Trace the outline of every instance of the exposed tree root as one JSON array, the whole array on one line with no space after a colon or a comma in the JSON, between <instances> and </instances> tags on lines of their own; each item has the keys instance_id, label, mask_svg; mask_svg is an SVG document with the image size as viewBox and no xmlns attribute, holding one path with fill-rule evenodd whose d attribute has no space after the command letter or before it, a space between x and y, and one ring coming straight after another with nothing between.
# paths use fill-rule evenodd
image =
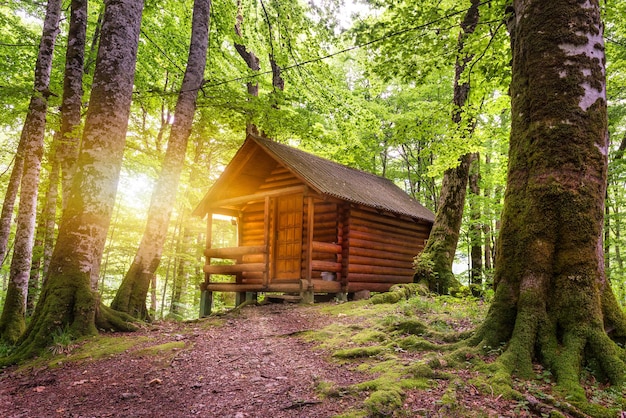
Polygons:
<instances>
[{"instance_id":1,"label":"exposed tree root","mask_svg":"<svg viewBox=\"0 0 626 418\"><path fill-rule=\"evenodd\" d=\"M99 330L110 331L129 332L136 331L138 328L136 324L138 320L130 315L123 312L117 311L101 303L100 303L96 311L95 320L95 325Z\"/></svg>"},{"instance_id":2,"label":"exposed tree root","mask_svg":"<svg viewBox=\"0 0 626 418\"><path fill-rule=\"evenodd\" d=\"M392 303L396 303L400 301L408 299L414 296L420 295L424 296L429 293L427 286L416 283L409 283L407 284L398 284L391 287L388 292L381 293L374 296L370 299L371 303L375 304Z\"/></svg>"}]
</instances>

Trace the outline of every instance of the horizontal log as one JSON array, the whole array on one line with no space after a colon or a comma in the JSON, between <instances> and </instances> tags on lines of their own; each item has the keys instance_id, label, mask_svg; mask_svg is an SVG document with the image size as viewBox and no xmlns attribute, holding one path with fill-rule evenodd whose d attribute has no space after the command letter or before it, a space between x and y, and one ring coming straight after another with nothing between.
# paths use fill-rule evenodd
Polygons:
<instances>
[{"instance_id":1,"label":"horizontal log","mask_svg":"<svg viewBox=\"0 0 626 418\"><path fill-rule=\"evenodd\" d=\"M412 275L407 277L408 276L384 275L375 274L355 273L350 273L348 276L348 282L350 283L354 281L356 282L379 283L389 283L393 284L400 283L411 283L413 279Z\"/></svg>"},{"instance_id":2,"label":"horizontal log","mask_svg":"<svg viewBox=\"0 0 626 418\"><path fill-rule=\"evenodd\" d=\"M365 290L369 290L375 292L386 292L395 284L391 283L377 283L355 282L349 282L346 287L346 292L355 292Z\"/></svg>"},{"instance_id":3,"label":"horizontal log","mask_svg":"<svg viewBox=\"0 0 626 418\"><path fill-rule=\"evenodd\" d=\"M247 271L261 272L265 271L265 267L266 267L264 263L241 263L243 264L223 265L204 265L203 270L205 273L212 274L232 274L241 273Z\"/></svg>"},{"instance_id":4,"label":"horizontal log","mask_svg":"<svg viewBox=\"0 0 626 418\"><path fill-rule=\"evenodd\" d=\"M225 206L235 206L251 202L264 200L267 197L276 197L305 192L307 187L303 185L298 186L295 186L277 190L272 190L264 192L230 198L212 202L210 202L209 208Z\"/></svg>"},{"instance_id":5,"label":"horizontal log","mask_svg":"<svg viewBox=\"0 0 626 418\"><path fill-rule=\"evenodd\" d=\"M314 227L316 231L330 231L336 234L337 227L337 223L336 220L329 221L319 222L316 220Z\"/></svg>"},{"instance_id":6,"label":"horizontal log","mask_svg":"<svg viewBox=\"0 0 626 418\"><path fill-rule=\"evenodd\" d=\"M243 277L244 282L248 281L253 282L262 282L264 277L263 278L264 274L263 272L254 272L248 271L240 273Z\"/></svg>"},{"instance_id":7,"label":"horizontal log","mask_svg":"<svg viewBox=\"0 0 626 418\"><path fill-rule=\"evenodd\" d=\"M264 244L264 242L262 238L260 239L253 239L245 238L244 240L243 236L241 242L242 246L263 246Z\"/></svg>"},{"instance_id":8,"label":"horizontal log","mask_svg":"<svg viewBox=\"0 0 626 418\"><path fill-rule=\"evenodd\" d=\"M316 231L313 235L314 241L327 242L333 242L337 239L337 235L334 233L329 233L326 231Z\"/></svg>"},{"instance_id":9,"label":"horizontal log","mask_svg":"<svg viewBox=\"0 0 626 418\"><path fill-rule=\"evenodd\" d=\"M318 260L313 260L311 263L312 270L317 271L340 272L342 268L341 263L324 261Z\"/></svg>"},{"instance_id":10,"label":"horizontal log","mask_svg":"<svg viewBox=\"0 0 626 418\"><path fill-rule=\"evenodd\" d=\"M360 257L359 256L371 258L392 260L404 262L408 263L412 263L415 255L411 254L406 254L395 252L368 249L364 248L352 247L349 251L350 260L354 256ZM423 249L423 247L419 247L417 253L418 255Z\"/></svg>"},{"instance_id":11,"label":"horizontal log","mask_svg":"<svg viewBox=\"0 0 626 418\"><path fill-rule=\"evenodd\" d=\"M383 235L379 233L366 232L362 231L355 230L351 228L349 232L350 238L362 239L385 244L389 244L403 247L408 248L414 248L423 243L423 239L418 240L414 239L390 236L391 235Z\"/></svg>"},{"instance_id":12,"label":"horizontal log","mask_svg":"<svg viewBox=\"0 0 626 418\"><path fill-rule=\"evenodd\" d=\"M409 276L413 277L414 271L412 268L401 268L381 266L366 265L354 264L351 261L348 267L348 273L363 273L377 275L386 275Z\"/></svg>"},{"instance_id":13,"label":"horizontal log","mask_svg":"<svg viewBox=\"0 0 626 418\"><path fill-rule=\"evenodd\" d=\"M264 220L260 220L262 221L258 221L248 222L250 221L241 222L240 227L245 231L263 230L265 225L266 224Z\"/></svg>"},{"instance_id":14,"label":"horizontal log","mask_svg":"<svg viewBox=\"0 0 626 418\"><path fill-rule=\"evenodd\" d=\"M367 257L354 255L350 255L350 264L359 265L369 265L374 266L389 267L409 269L413 269L413 258L406 257L401 260L390 259L385 257L380 257L377 253L377 257Z\"/></svg>"},{"instance_id":15,"label":"horizontal log","mask_svg":"<svg viewBox=\"0 0 626 418\"><path fill-rule=\"evenodd\" d=\"M265 261L266 254L250 254L242 256L241 262L244 263L261 263Z\"/></svg>"},{"instance_id":16,"label":"horizontal log","mask_svg":"<svg viewBox=\"0 0 626 418\"><path fill-rule=\"evenodd\" d=\"M203 285L203 288L208 291L231 292L257 291L263 291L263 286L259 284L248 284L226 283L208 283Z\"/></svg>"},{"instance_id":17,"label":"horizontal log","mask_svg":"<svg viewBox=\"0 0 626 418\"><path fill-rule=\"evenodd\" d=\"M241 217L241 223L244 224L258 222L263 223L265 219L265 215L263 209L261 207L261 211L257 212L246 210Z\"/></svg>"},{"instance_id":18,"label":"horizontal log","mask_svg":"<svg viewBox=\"0 0 626 418\"><path fill-rule=\"evenodd\" d=\"M341 283L336 281L328 281L312 279L311 281L313 288L313 292L321 292L336 293L341 292L342 288Z\"/></svg>"},{"instance_id":19,"label":"horizontal log","mask_svg":"<svg viewBox=\"0 0 626 418\"><path fill-rule=\"evenodd\" d=\"M278 172L272 172L268 178L267 176L266 182L279 181L290 179L298 180L290 171L286 170Z\"/></svg>"},{"instance_id":20,"label":"horizontal log","mask_svg":"<svg viewBox=\"0 0 626 418\"><path fill-rule=\"evenodd\" d=\"M273 190L300 185L303 183L295 178L287 178L283 180L275 179L269 179L263 184L259 186L259 190Z\"/></svg>"},{"instance_id":21,"label":"horizontal log","mask_svg":"<svg viewBox=\"0 0 626 418\"><path fill-rule=\"evenodd\" d=\"M241 283L246 284L262 284L263 282L262 277L257 277L253 278L249 277L243 277Z\"/></svg>"},{"instance_id":22,"label":"horizontal log","mask_svg":"<svg viewBox=\"0 0 626 418\"><path fill-rule=\"evenodd\" d=\"M337 214L335 212L319 213L317 211L317 207L315 212L314 217L316 224L320 223L329 222L336 222L337 218Z\"/></svg>"},{"instance_id":23,"label":"horizontal log","mask_svg":"<svg viewBox=\"0 0 626 418\"><path fill-rule=\"evenodd\" d=\"M357 239L350 236L349 240L350 244L350 252L355 247L368 249L373 250L384 251L412 256L418 255L418 248L409 248L402 246L386 244L374 241L361 239Z\"/></svg>"},{"instance_id":24,"label":"horizontal log","mask_svg":"<svg viewBox=\"0 0 626 418\"><path fill-rule=\"evenodd\" d=\"M353 208L351 211L351 217L356 217L369 220L369 221L387 224L393 226L415 230L419 231L421 227L422 222L427 222L425 221L416 222L412 220L399 218L395 218L387 215L383 215L372 212L356 209Z\"/></svg>"},{"instance_id":25,"label":"horizontal log","mask_svg":"<svg viewBox=\"0 0 626 418\"><path fill-rule=\"evenodd\" d=\"M257 245L262 245L264 241L264 234L262 233L257 233L253 234L247 233L242 233L241 236L242 243L244 243L250 246L249 242L256 242L260 243Z\"/></svg>"},{"instance_id":26,"label":"horizontal log","mask_svg":"<svg viewBox=\"0 0 626 418\"><path fill-rule=\"evenodd\" d=\"M256 254L263 254L267 252L267 246L241 246L237 247L215 248L205 249L205 256L213 258L234 259L238 258L245 255Z\"/></svg>"},{"instance_id":27,"label":"horizontal log","mask_svg":"<svg viewBox=\"0 0 626 418\"><path fill-rule=\"evenodd\" d=\"M339 254L342 250L342 247L340 245L332 243L317 241L313 241L312 244L312 249L314 252L329 253Z\"/></svg>"},{"instance_id":28,"label":"horizontal log","mask_svg":"<svg viewBox=\"0 0 626 418\"><path fill-rule=\"evenodd\" d=\"M351 230L361 231L379 234L382 235L400 237L405 237L409 239L420 239L422 240L428 238L430 232L430 228L424 227L423 231L418 231L408 228L393 227L372 222L364 223L354 218L350 225Z\"/></svg>"}]
</instances>

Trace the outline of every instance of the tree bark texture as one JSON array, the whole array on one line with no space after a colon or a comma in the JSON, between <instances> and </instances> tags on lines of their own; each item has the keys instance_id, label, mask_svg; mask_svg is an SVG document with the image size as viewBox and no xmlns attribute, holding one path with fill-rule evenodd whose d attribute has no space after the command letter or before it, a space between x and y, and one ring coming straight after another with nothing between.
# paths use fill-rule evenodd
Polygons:
<instances>
[{"instance_id":1,"label":"tree bark texture","mask_svg":"<svg viewBox=\"0 0 626 418\"><path fill-rule=\"evenodd\" d=\"M81 121L81 114L83 90L83 71L85 50L88 7L88 0L71 0L71 13L65 66L63 95L61 109L61 123L56 139L56 157L60 163L63 207L66 207L72 183L72 179L79 148L80 136L79 128Z\"/></svg>"},{"instance_id":2,"label":"tree bark texture","mask_svg":"<svg viewBox=\"0 0 626 418\"><path fill-rule=\"evenodd\" d=\"M624 381L624 352L614 341L625 342L626 322L605 275L603 259L602 233L606 187L608 142L603 31L598 0L584 2L527 0L515 0L512 20L513 60L510 92L512 101L512 126L509 151L509 169L496 259L495 282L496 294L486 319L474 338L476 345L497 347L504 342L509 342L500 359L507 371L532 376L532 360L540 360L555 376L558 388L567 393L571 400L584 402L585 395L578 381L583 364L592 366L598 374L616 384Z\"/></svg>"},{"instance_id":3,"label":"tree bark texture","mask_svg":"<svg viewBox=\"0 0 626 418\"><path fill-rule=\"evenodd\" d=\"M18 210L16 230L9 284L0 323L0 334L4 340L14 343L25 329L25 315L36 220L37 199L46 124L47 101L50 94L49 87L55 41L59 30L58 26L61 12L61 0L50 0L47 5L46 13L35 70L34 90L24 124L20 141L24 146L24 163L20 187L20 201Z\"/></svg>"},{"instance_id":4,"label":"tree bark texture","mask_svg":"<svg viewBox=\"0 0 626 418\"><path fill-rule=\"evenodd\" d=\"M96 314L99 304L92 282L92 270L101 257L117 189L124 147L134 79L136 57L143 4L143 0L106 1L101 37L93 83L90 104L86 118L81 150L77 162L77 167L67 207L62 216L57 240L50 265L49 273L30 324L15 353L13 358L21 358L35 354L49 343L55 331L66 328L76 337L97 333Z\"/></svg>"},{"instance_id":5,"label":"tree bark texture","mask_svg":"<svg viewBox=\"0 0 626 418\"><path fill-rule=\"evenodd\" d=\"M145 231L133 262L126 275L111 305L113 309L125 312L135 317L144 319L148 318L146 299L151 280L159 266L167 233L172 210L174 204L194 117L197 95L203 81L208 44L208 29L211 4L211 0L195 0L188 63L175 110L175 116L161 173L151 200Z\"/></svg>"},{"instance_id":6,"label":"tree bark texture","mask_svg":"<svg viewBox=\"0 0 626 418\"><path fill-rule=\"evenodd\" d=\"M461 286L452 271L463 213L471 159L471 154L465 154L459 160L459 165L444 172L438 206L434 223L426 245L423 251L416 259L414 281L424 283L431 291L441 294L447 294ZM457 60L455 66L454 102L455 108L452 118L461 130L463 108L468 100L470 85L466 82L462 82L461 76L474 55L464 53L465 38L474 32L479 20L479 0L472 0L472 5L468 10L461 25L463 30L459 35L457 46L458 50Z\"/></svg>"}]
</instances>

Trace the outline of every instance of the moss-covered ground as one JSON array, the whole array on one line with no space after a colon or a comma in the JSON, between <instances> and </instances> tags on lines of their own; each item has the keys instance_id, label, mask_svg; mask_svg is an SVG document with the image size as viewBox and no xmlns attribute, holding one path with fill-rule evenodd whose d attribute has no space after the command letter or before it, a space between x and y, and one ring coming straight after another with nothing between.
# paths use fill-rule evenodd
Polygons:
<instances>
[{"instance_id":1,"label":"moss-covered ground","mask_svg":"<svg viewBox=\"0 0 626 418\"><path fill-rule=\"evenodd\" d=\"M307 332L303 337L330 353L331 360L360 372L365 376L362 382L342 387L323 381L317 387L320 396L332 397L357 396L365 398L362 407L347 411L342 417L361 417L450 416L481 417L494 416L489 410L488 405L504 399L513 406L511 413L517 416L598 416L615 417L625 408L624 388L608 387L589 374L583 383L586 393L587 403L574 407L570 402L570 396L557 390L553 376L539 365L535 364L534 375L529 379L506 376L495 360L505 347L493 347L467 348L464 341L484 318L489 303L481 299L426 295L415 295L387 304L395 298L374 298L369 301L352 302L321 308L323 312L338 318L333 324L319 330Z\"/></svg>"}]
</instances>

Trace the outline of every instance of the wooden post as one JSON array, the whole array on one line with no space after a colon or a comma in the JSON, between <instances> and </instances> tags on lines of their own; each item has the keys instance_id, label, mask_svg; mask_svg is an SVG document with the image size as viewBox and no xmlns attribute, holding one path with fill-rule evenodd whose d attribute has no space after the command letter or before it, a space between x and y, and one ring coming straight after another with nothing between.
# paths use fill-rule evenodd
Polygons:
<instances>
[{"instance_id":1,"label":"wooden post","mask_svg":"<svg viewBox=\"0 0 626 418\"><path fill-rule=\"evenodd\" d=\"M211 273L205 273L205 283L201 287L201 291L200 310L199 315L202 319L202 317L210 316L212 307L212 301L213 297L212 292L206 290L206 284L210 283ZM206 265L210 265L211 261L211 257L208 251L212 245L212 212L207 212L207 220L206 233L205 246L207 251L205 251L206 255Z\"/></svg>"},{"instance_id":2,"label":"wooden post","mask_svg":"<svg viewBox=\"0 0 626 418\"><path fill-rule=\"evenodd\" d=\"M263 286L266 287L269 283L269 279L271 274L270 265L270 225L271 221L270 206L270 196L266 196L264 204L264 223L263 240L266 250L264 253L264 258L265 270L263 273Z\"/></svg>"},{"instance_id":3,"label":"wooden post","mask_svg":"<svg viewBox=\"0 0 626 418\"><path fill-rule=\"evenodd\" d=\"M209 316L211 313L212 306L213 292L206 290L204 287L201 291L200 308L200 316L201 318Z\"/></svg>"},{"instance_id":4,"label":"wooden post","mask_svg":"<svg viewBox=\"0 0 626 418\"><path fill-rule=\"evenodd\" d=\"M307 243L306 266L306 275L305 279L307 280L309 285L311 284L312 276L313 247L313 239L315 219L314 198L309 196L307 199L307 207L308 211L307 218Z\"/></svg>"}]
</instances>

